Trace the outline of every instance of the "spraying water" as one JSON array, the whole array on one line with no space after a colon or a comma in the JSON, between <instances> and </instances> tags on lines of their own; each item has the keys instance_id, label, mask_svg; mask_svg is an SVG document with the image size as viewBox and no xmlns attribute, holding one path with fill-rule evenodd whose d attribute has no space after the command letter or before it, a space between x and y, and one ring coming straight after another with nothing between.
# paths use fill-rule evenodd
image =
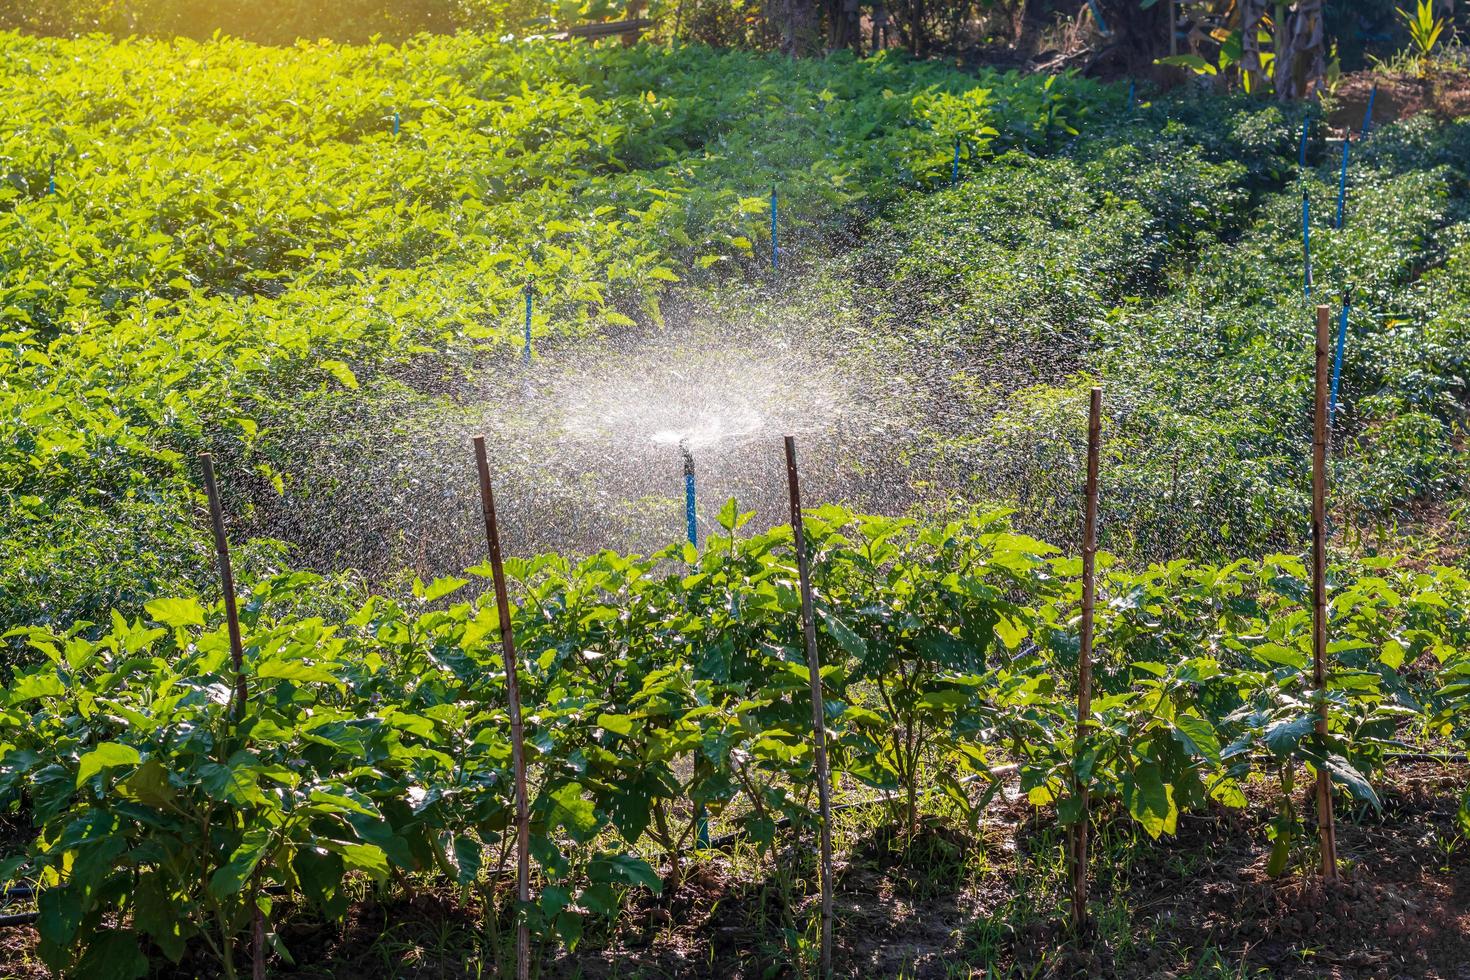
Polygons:
<instances>
[{"instance_id":1,"label":"spraying water","mask_svg":"<svg viewBox=\"0 0 1470 980\"><path fill-rule=\"evenodd\" d=\"M369 417L320 419L306 428L317 441L296 450L313 461L296 492L275 501L264 516L275 533L298 544L312 567L354 567L380 578L407 566L422 575L453 572L480 561L468 448L472 435L486 435L509 553L524 554L553 550L579 555L606 548L647 553L682 537L697 540L729 497L767 526L783 521L781 436L794 432L810 447L812 497L898 513L914 501L913 470L901 462L901 448L913 438L917 394L902 380L861 354L840 353L818 327L689 322L543 353L530 373L506 371L502 359L433 398L406 392L402 413L380 406ZM699 507L692 496L694 460L699 466Z\"/></svg>"}]
</instances>

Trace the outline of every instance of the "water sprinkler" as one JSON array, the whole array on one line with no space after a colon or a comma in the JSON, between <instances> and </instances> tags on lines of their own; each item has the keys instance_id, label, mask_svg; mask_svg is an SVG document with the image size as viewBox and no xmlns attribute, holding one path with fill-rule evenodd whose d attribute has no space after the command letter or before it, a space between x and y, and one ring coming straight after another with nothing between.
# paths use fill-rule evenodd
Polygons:
<instances>
[{"instance_id":1,"label":"water sprinkler","mask_svg":"<svg viewBox=\"0 0 1470 980\"><path fill-rule=\"evenodd\" d=\"M679 448L682 456L685 485L685 502L687 539L689 543L697 548L698 540L696 513L696 487L694 459L686 439L680 439Z\"/></svg>"}]
</instances>

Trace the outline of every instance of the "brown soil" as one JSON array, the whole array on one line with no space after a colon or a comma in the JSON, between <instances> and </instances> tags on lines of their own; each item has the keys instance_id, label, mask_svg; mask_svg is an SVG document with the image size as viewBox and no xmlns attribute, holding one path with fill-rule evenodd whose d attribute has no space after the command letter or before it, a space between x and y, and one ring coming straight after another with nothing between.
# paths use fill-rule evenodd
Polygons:
<instances>
[{"instance_id":1,"label":"brown soil","mask_svg":"<svg viewBox=\"0 0 1470 980\"><path fill-rule=\"evenodd\" d=\"M1470 767L1417 764L1396 767L1380 814L1345 810L1339 814L1339 847L1345 871L1341 885L1324 888L1313 874L1268 878L1266 824L1274 801L1268 785L1252 785L1250 809L1184 816L1177 837L1121 845L1131 858L1095 868L1094 909L1100 920L1116 917L1096 938L1075 943L1054 919L1057 896L1042 886L1018 882L1016 852L1056 846L1049 819L1019 800L1000 801L988 812L981 836L927 824L911 844L883 830L839 858L836 908L839 976L932 978L972 975L1063 977L1173 977L1212 963L1234 976L1470 979L1470 843L1460 838L1454 818ZM635 902L610 932L590 932L580 947L547 963L543 978L716 977L726 980L790 976L788 942L815 917L810 849L786 850L776 863L786 877L740 878L725 854L700 864L676 892ZM275 964L271 976L462 978L493 975L472 960L479 913L442 894L423 894L410 901L356 903L344 924L327 925L278 904L279 933L298 965ZM0 929L0 977L47 977L36 961L32 928ZM162 975L210 976L210 963L201 955ZM1121 825L1098 834L1133 835Z\"/></svg>"},{"instance_id":2,"label":"brown soil","mask_svg":"<svg viewBox=\"0 0 1470 980\"><path fill-rule=\"evenodd\" d=\"M1470 115L1470 72L1455 69L1437 70L1424 78L1365 71L1344 77L1334 93L1334 106L1329 118L1330 125L1339 130L1350 129L1355 135L1361 132L1368 102L1374 86L1378 87L1373 107L1373 126L1384 124L1427 112L1447 121Z\"/></svg>"}]
</instances>

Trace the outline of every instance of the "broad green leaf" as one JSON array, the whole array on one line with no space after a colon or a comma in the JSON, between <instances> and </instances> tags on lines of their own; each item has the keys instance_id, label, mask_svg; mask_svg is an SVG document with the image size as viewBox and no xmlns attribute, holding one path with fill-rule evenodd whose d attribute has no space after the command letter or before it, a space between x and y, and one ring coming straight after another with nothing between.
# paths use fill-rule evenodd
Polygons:
<instances>
[{"instance_id":1,"label":"broad green leaf","mask_svg":"<svg viewBox=\"0 0 1470 980\"><path fill-rule=\"evenodd\" d=\"M162 598L147 602L144 608L150 618L165 625L176 628L205 625L205 610L194 598Z\"/></svg>"},{"instance_id":2,"label":"broad green leaf","mask_svg":"<svg viewBox=\"0 0 1470 980\"><path fill-rule=\"evenodd\" d=\"M81 757L76 782L76 787L81 787L87 780L110 767L138 764L142 759L137 749L131 746L114 742L100 744Z\"/></svg>"}]
</instances>

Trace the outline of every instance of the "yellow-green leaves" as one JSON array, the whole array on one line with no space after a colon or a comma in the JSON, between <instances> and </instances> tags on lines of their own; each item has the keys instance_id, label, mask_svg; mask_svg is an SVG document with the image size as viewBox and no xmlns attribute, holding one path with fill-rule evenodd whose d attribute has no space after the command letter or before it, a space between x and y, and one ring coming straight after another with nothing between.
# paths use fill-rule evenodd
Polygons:
<instances>
[{"instance_id":1,"label":"yellow-green leaves","mask_svg":"<svg viewBox=\"0 0 1470 980\"><path fill-rule=\"evenodd\" d=\"M137 749L129 745L113 742L101 744L84 754L80 760L76 781L78 787L82 786L87 780L109 768L121 766L136 765L142 760Z\"/></svg>"},{"instance_id":2,"label":"yellow-green leaves","mask_svg":"<svg viewBox=\"0 0 1470 980\"><path fill-rule=\"evenodd\" d=\"M163 598L150 601L145 604L145 610L154 621L179 629L191 626L203 626L205 622L205 610L195 598Z\"/></svg>"}]
</instances>

